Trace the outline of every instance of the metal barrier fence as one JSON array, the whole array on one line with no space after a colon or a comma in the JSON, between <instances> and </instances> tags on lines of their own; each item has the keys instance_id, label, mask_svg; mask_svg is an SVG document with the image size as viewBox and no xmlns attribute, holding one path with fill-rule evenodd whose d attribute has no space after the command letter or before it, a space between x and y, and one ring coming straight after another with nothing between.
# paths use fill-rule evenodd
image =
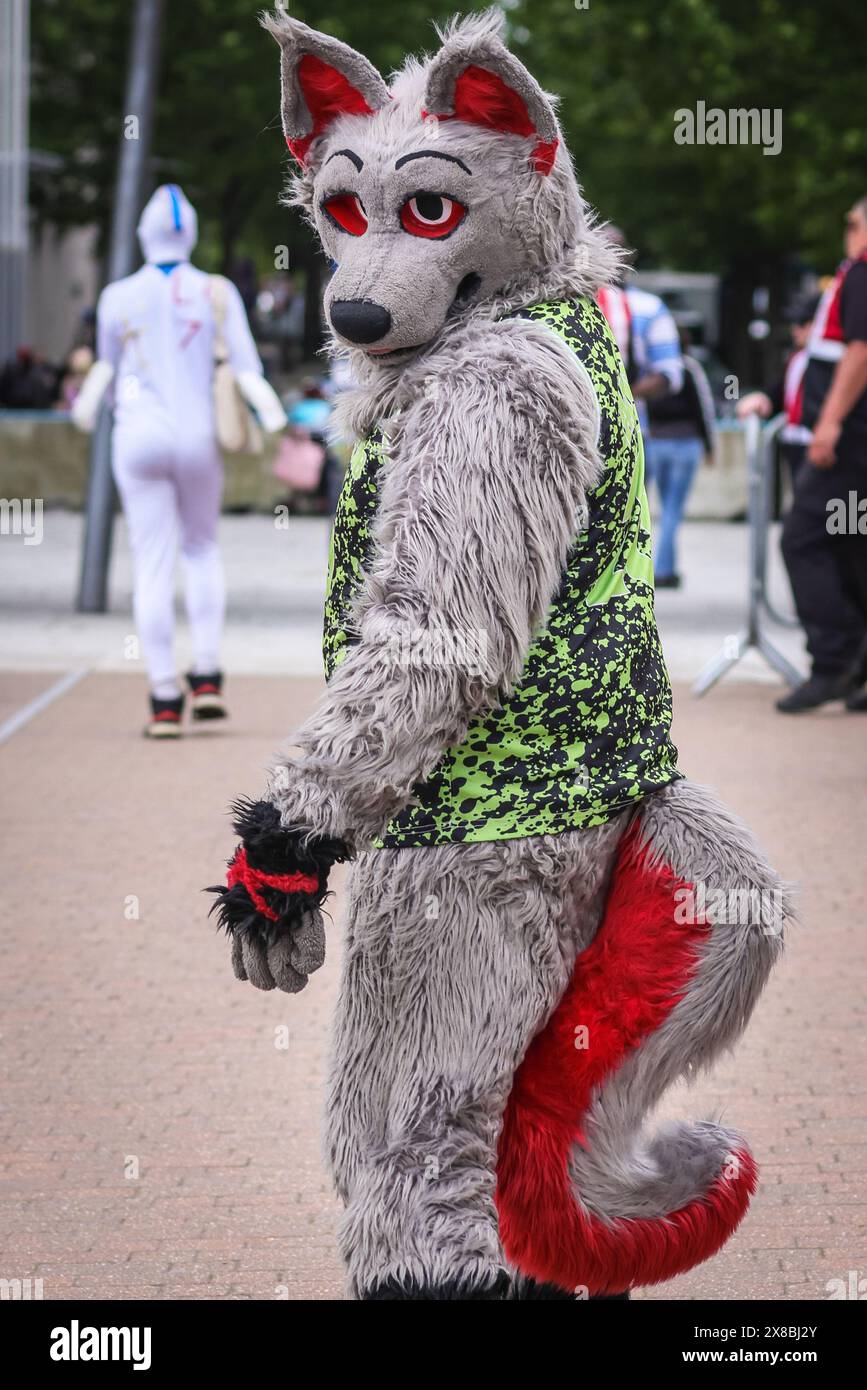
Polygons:
<instances>
[{"instance_id":1,"label":"metal barrier fence","mask_svg":"<svg viewBox=\"0 0 867 1390\"><path fill-rule=\"evenodd\" d=\"M722 648L703 669L693 687L695 696L702 696L753 647L792 687L802 682L802 675L773 643L764 631L763 622L768 619L787 627L799 627L798 620L792 616L781 614L770 601L767 581L768 539L771 517L773 490L773 451L777 437L787 418L781 413L763 427L757 415L748 416L745 429L747 461L747 514L749 546L747 613L743 630L725 640Z\"/></svg>"}]
</instances>

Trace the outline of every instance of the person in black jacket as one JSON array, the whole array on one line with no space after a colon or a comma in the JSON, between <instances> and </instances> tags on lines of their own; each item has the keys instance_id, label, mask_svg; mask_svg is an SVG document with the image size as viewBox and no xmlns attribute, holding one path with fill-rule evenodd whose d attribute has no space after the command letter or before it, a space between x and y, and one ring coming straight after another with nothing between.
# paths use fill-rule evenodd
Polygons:
<instances>
[{"instance_id":1,"label":"person in black jacket","mask_svg":"<svg viewBox=\"0 0 867 1390\"><path fill-rule=\"evenodd\" d=\"M867 534L863 500L867 494L867 201L866 197L852 207L846 217L845 258L818 306L807 348L808 359L803 381L803 424L813 432L805 464L796 477L792 507L784 522L782 549L799 617L805 631L813 669L809 678L776 704L781 713L799 713L842 698L850 710L867 711Z\"/></svg>"},{"instance_id":2,"label":"person in black jacket","mask_svg":"<svg viewBox=\"0 0 867 1390\"><path fill-rule=\"evenodd\" d=\"M689 337L687 330L681 327L679 334L683 354L684 380L680 390L648 401L649 435L647 446L647 477L655 482L660 501L661 515L655 550L655 582L657 588L678 588L681 582L676 565L676 538L694 476L705 453L712 461L715 442L715 415L712 396L706 375L700 363L688 353Z\"/></svg>"}]
</instances>

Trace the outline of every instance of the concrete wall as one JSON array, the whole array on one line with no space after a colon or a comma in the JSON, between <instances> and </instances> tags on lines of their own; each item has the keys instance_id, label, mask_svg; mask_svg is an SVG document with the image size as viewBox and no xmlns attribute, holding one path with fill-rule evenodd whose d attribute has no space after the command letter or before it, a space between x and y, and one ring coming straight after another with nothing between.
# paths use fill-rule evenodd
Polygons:
<instances>
[{"instance_id":1,"label":"concrete wall","mask_svg":"<svg viewBox=\"0 0 867 1390\"><path fill-rule=\"evenodd\" d=\"M0 411L0 496L43 499L45 503L80 507L84 498L89 459L89 439L77 432L63 415ZM695 518L728 519L743 514L746 506L746 469L742 432L734 430L721 430L718 462L712 467L704 466L697 476L689 502L688 515ZM285 496L285 489L270 471L275 447L273 439L266 441L266 453L259 457L232 456L226 459L225 507L268 511Z\"/></svg>"},{"instance_id":2,"label":"concrete wall","mask_svg":"<svg viewBox=\"0 0 867 1390\"><path fill-rule=\"evenodd\" d=\"M32 232L29 250L25 323L26 331L25 342L50 360L63 362L78 332L82 311L95 307L99 283L98 267L95 256L97 234L95 228L78 228L60 235L55 228L47 227L39 234Z\"/></svg>"},{"instance_id":3,"label":"concrete wall","mask_svg":"<svg viewBox=\"0 0 867 1390\"><path fill-rule=\"evenodd\" d=\"M62 413L0 411L0 496L7 498L41 498L45 504L80 508L84 501L89 465L90 437L80 434ZM286 489L270 472L275 446L272 439L266 439L264 455L257 457L239 455L225 458L226 480L224 504L227 509L251 508L266 512L284 498Z\"/></svg>"}]
</instances>

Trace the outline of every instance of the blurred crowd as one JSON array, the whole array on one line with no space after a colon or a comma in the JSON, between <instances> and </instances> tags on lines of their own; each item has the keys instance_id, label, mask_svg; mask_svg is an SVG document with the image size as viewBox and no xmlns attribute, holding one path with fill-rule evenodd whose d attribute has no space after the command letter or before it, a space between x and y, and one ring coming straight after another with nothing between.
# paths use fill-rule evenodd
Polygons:
<instances>
[{"instance_id":1,"label":"blurred crowd","mask_svg":"<svg viewBox=\"0 0 867 1390\"><path fill-rule=\"evenodd\" d=\"M835 495L861 486L867 440L867 324L867 199L846 213L845 260L819 293L799 293L784 312L791 348L774 375L735 392L737 418L786 416L778 435L780 496L791 497L783 534L783 552L812 662L810 679L777 705L791 713L839 698L860 709L867 670L867 573L864 538L856 535L846 544L828 545L827 510ZM637 284L630 269L619 283L600 290L599 302L618 344L638 411L643 438L648 494L655 500L654 565L656 588L678 589L684 580L678 562L678 533L698 470L716 460L719 422L730 413L732 396L721 384L737 379L711 370L707 343L693 345L685 314L671 311L662 298ZM257 371L278 387L282 410L271 470L289 510L334 514L349 450L329 435L333 395L347 384L339 362L324 372L311 375L305 360L311 308L298 277L278 270L259 281L252 260L234 262L229 283L244 309ZM95 310L85 312L65 362L53 364L33 349L23 347L0 370L0 409L72 412L98 355ZM625 251L627 237L612 225L607 234ZM180 262L151 259L159 270L171 273Z\"/></svg>"}]
</instances>

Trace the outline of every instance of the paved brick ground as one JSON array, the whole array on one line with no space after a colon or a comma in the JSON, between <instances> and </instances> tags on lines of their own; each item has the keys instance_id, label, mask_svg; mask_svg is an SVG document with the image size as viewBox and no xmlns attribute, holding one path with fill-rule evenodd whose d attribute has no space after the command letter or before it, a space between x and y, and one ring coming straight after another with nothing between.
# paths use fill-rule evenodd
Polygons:
<instances>
[{"instance_id":1,"label":"paved brick ground","mask_svg":"<svg viewBox=\"0 0 867 1390\"><path fill-rule=\"evenodd\" d=\"M236 719L226 734L197 733L178 747L149 745L134 735L142 712L142 685L126 675L87 678L0 748L3 781L4 939L0 1169L0 1277L43 1278L45 1297L340 1298L343 1285L333 1237L337 1210L319 1156L318 1127L327 1022L336 982L336 932L329 963L301 996L259 995L231 980L225 944L207 927L201 885L217 879L231 839L220 809L240 790L257 790L260 770L280 737L312 702L316 681L240 678L231 686ZM668 1100L666 1113L722 1113L749 1134L762 1166L763 1184L751 1215L726 1251L706 1266L642 1298L826 1298L826 1281L867 1269L865 1253L867 1121L864 1012L864 757L867 723L835 712L790 724L771 713L768 687L725 685L701 703L678 691L676 729L685 771L717 787L753 823L785 874L804 881L802 926L740 1047L706 1079ZM45 688L52 677L20 674L0 676L0 720Z\"/></svg>"}]
</instances>

